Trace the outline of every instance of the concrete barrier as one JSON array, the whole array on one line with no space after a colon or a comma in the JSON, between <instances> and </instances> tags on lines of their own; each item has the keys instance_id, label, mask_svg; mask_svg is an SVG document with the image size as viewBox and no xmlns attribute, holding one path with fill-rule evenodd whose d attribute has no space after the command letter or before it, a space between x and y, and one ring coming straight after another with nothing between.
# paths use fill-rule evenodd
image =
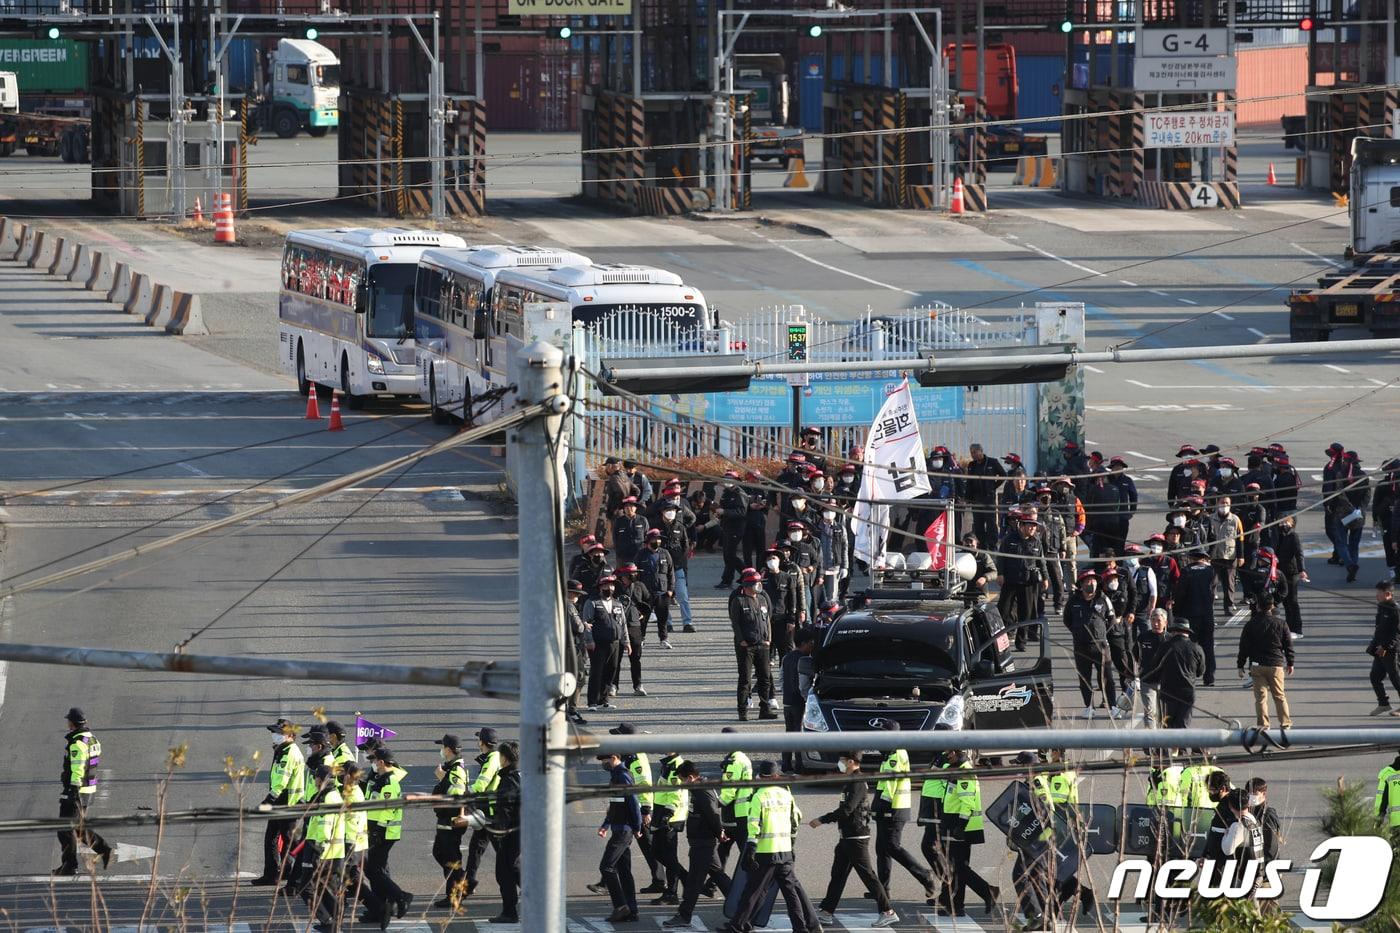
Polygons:
<instances>
[{"instance_id":1,"label":"concrete barrier","mask_svg":"<svg viewBox=\"0 0 1400 933\"><path fill-rule=\"evenodd\" d=\"M28 229L27 225L4 218L0 218L0 223L4 223L3 232L0 232L0 251L10 252L8 258L12 259L16 258L23 246ZM9 248L13 246L13 253Z\"/></svg>"},{"instance_id":2,"label":"concrete barrier","mask_svg":"<svg viewBox=\"0 0 1400 933\"><path fill-rule=\"evenodd\" d=\"M112 281L105 299L110 303L123 304L129 299L133 279L133 275L129 266L126 262L117 262L112 274Z\"/></svg>"},{"instance_id":3,"label":"concrete barrier","mask_svg":"<svg viewBox=\"0 0 1400 933\"><path fill-rule=\"evenodd\" d=\"M154 284L150 304L145 310L144 319L145 324L163 328L170 320L173 309L173 290L168 286L161 284Z\"/></svg>"},{"instance_id":4,"label":"concrete barrier","mask_svg":"<svg viewBox=\"0 0 1400 933\"><path fill-rule=\"evenodd\" d=\"M30 257L37 235L37 231L31 227L26 227L20 238L20 245L13 259L17 263L26 263Z\"/></svg>"},{"instance_id":5,"label":"concrete barrier","mask_svg":"<svg viewBox=\"0 0 1400 933\"><path fill-rule=\"evenodd\" d=\"M89 275L83 284L88 291L100 291L105 292L110 288L113 281L112 264L104 252L92 251Z\"/></svg>"},{"instance_id":6,"label":"concrete barrier","mask_svg":"<svg viewBox=\"0 0 1400 933\"><path fill-rule=\"evenodd\" d=\"M61 236L57 238L53 258L47 268L48 275L64 275L72 259L73 247L68 241L66 237Z\"/></svg>"},{"instance_id":7,"label":"concrete barrier","mask_svg":"<svg viewBox=\"0 0 1400 933\"><path fill-rule=\"evenodd\" d=\"M172 291L172 306L170 319L165 325L165 332L180 335L207 335L209 331L203 321L199 296L194 294Z\"/></svg>"},{"instance_id":8,"label":"concrete barrier","mask_svg":"<svg viewBox=\"0 0 1400 933\"><path fill-rule=\"evenodd\" d=\"M38 231L32 248L25 264L30 268L47 267L52 261L54 253L55 240L44 231Z\"/></svg>"},{"instance_id":9,"label":"concrete barrier","mask_svg":"<svg viewBox=\"0 0 1400 933\"><path fill-rule=\"evenodd\" d=\"M93 250L85 244L79 244L76 250L73 263L66 276L67 280L71 282L85 282L91 273Z\"/></svg>"},{"instance_id":10,"label":"concrete barrier","mask_svg":"<svg viewBox=\"0 0 1400 933\"><path fill-rule=\"evenodd\" d=\"M127 313L146 315L150 307L154 290L150 277L143 273L133 273L127 298L122 309Z\"/></svg>"}]
</instances>

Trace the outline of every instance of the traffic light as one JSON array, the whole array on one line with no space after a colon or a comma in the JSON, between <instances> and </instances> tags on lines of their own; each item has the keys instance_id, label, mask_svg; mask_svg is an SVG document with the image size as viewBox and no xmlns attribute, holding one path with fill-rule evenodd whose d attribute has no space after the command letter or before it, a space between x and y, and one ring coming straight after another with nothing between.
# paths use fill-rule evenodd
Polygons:
<instances>
[{"instance_id":1,"label":"traffic light","mask_svg":"<svg viewBox=\"0 0 1400 933\"><path fill-rule=\"evenodd\" d=\"M568 26L560 26L556 32L557 38L562 39L567 39L571 37L572 33L572 29Z\"/></svg>"},{"instance_id":2,"label":"traffic light","mask_svg":"<svg viewBox=\"0 0 1400 933\"><path fill-rule=\"evenodd\" d=\"M1315 20L1311 17L1302 17L1298 23L1298 30L1305 32L1310 32L1314 30L1316 26Z\"/></svg>"},{"instance_id":3,"label":"traffic light","mask_svg":"<svg viewBox=\"0 0 1400 933\"><path fill-rule=\"evenodd\" d=\"M819 38L823 32L823 26L815 24L809 27L808 32L809 37L814 38Z\"/></svg>"},{"instance_id":4,"label":"traffic light","mask_svg":"<svg viewBox=\"0 0 1400 933\"><path fill-rule=\"evenodd\" d=\"M319 32L317 28L313 26L308 26L305 30L304 34L306 39L311 40L315 40L319 37Z\"/></svg>"},{"instance_id":5,"label":"traffic light","mask_svg":"<svg viewBox=\"0 0 1400 933\"><path fill-rule=\"evenodd\" d=\"M47 38L51 40L55 40L59 39L61 35L61 31L59 27L55 25L56 26L49 26L46 32Z\"/></svg>"},{"instance_id":6,"label":"traffic light","mask_svg":"<svg viewBox=\"0 0 1400 933\"><path fill-rule=\"evenodd\" d=\"M1058 23L1058 31L1063 34L1068 34L1072 32L1074 27L1072 21L1067 19L1064 19Z\"/></svg>"}]
</instances>

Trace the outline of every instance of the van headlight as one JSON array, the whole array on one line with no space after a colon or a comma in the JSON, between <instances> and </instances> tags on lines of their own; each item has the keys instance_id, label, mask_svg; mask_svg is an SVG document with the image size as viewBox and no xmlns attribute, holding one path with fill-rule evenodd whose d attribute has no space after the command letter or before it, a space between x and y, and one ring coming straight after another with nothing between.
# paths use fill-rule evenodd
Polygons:
<instances>
[{"instance_id":1,"label":"van headlight","mask_svg":"<svg viewBox=\"0 0 1400 933\"><path fill-rule=\"evenodd\" d=\"M373 374L383 375L385 373L383 360L377 356L371 355L367 355L366 360L368 371Z\"/></svg>"},{"instance_id":2,"label":"van headlight","mask_svg":"<svg viewBox=\"0 0 1400 933\"><path fill-rule=\"evenodd\" d=\"M802 723L803 729L808 731L823 732L829 732L829 727L814 693L809 693L806 702Z\"/></svg>"},{"instance_id":3,"label":"van headlight","mask_svg":"<svg viewBox=\"0 0 1400 933\"><path fill-rule=\"evenodd\" d=\"M961 694L953 697L948 701L940 712L936 720L936 726L941 726L954 730L961 730L963 726L964 700Z\"/></svg>"}]
</instances>

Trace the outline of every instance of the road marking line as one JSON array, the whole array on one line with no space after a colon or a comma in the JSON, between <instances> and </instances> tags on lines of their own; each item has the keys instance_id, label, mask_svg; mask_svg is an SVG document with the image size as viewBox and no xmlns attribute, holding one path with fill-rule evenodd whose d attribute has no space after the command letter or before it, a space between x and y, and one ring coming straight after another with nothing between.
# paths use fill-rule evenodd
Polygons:
<instances>
[{"instance_id":1,"label":"road marking line","mask_svg":"<svg viewBox=\"0 0 1400 933\"><path fill-rule=\"evenodd\" d=\"M79 415L69 412L65 412L65 418L73 422L82 428L91 431L97 431L98 429L90 425L84 423Z\"/></svg>"},{"instance_id":2,"label":"road marking line","mask_svg":"<svg viewBox=\"0 0 1400 933\"><path fill-rule=\"evenodd\" d=\"M1295 243L1288 244L1295 249L1309 256L1319 260L1335 268L1341 267L1342 263L1336 261L1332 259Z\"/></svg>"},{"instance_id":3,"label":"road marking line","mask_svg":"<svg viewBox=\"0 0 1400 933\"><path fill-rule=\"evenodd\" d=\"M1321 474L1314 473L1316 474L1312 474L1312 479L1315 481L1323 481L1325 477Z\"/></svg>"},{"instance_id":4,"label":"road marking line","mask_svg":"<svg viewBox=\"0 0 1400 933\"><path fill-rule=\"evenodd\" d=\"M1265 340L1269 339L1269 335L1256 328L1251 327L1247 328L1250 332L1260 338Z\"/></svg>"},{"instance_id":5,"label":"road marking line","mask_svg":"<svg viewBox=\"0 0 1400 933\"><path fill-rule=\"evenodd\" d=\"M1120 280L1120 283L1126 286L1135 288L1140 287L1138 283L1132 282L1128 280Z\"/></svg>"},{"instance_id":6,"label":"road marking line","mask_svg":"<svg viewBox=\"0 0 1400 933\"><path fill-rule=\"evenodd\" d=\"M1331 369L1337 372L1345 374L1350 374L1350 370L1334 364L1322 364L1327 368Z\"/></svg>"},{"instance_id":7,"label":"road marking line","mask_svg":"<svg viewBox=\"0 0 1400 933\"><path fill-rule=\"evenodd\" d=\"M181 462L176 465L197 476L208 478L211 475L190 463Z\"/></svg>"},{"instance_id":8,"label":"road marking line","mask_svg":"<svg viewBox=\"0 0 1400 933\"><path fill-rule=\"evenodd\" d=\"M1155 295L1162 297L1171 297L1167 292L1155 289L1149 289L1149 292Z\"/></svg>"},{"instance_id":9,"label":"road marking line","mask_svg":"<svg viewBox=\"0 0 1400 933\"><path fill-rule=\"evenodd\" d=\"M1178 297L1176 300L1179 302L1190 305L1197 305L1198 303L1192 300Z\"/></svg>"},{"instance_id":10,"label":"road marking line","mask_svg":"<svg viewBox=\"0 0 1400 933\"><path fill-rule=\"evenodd\" d=\"M921 912L918 915L921 922L930 926L940 933L985 933L986 929L970 917L964 916L951 917Z\"/></svg>"},{"instance_id":11,"label":"road marking line","mask_svg":"<svg viewBox=\"0 0 1400 933\"><path fill-rule=\"evenodd\" d=\"M1137 451L1131 450L1125 450L1126 454L1138 457L1144 459L1160 463L1165 463L1166 461L1162 458L1160 458Z\"/></svg>"},{"instance_id":12,"label":"road marking line","mask_svg":"<svg viewBox=\"0 0 1400 933\"><path fill-rule=\"evenodd\" d=\"M1217 309L1210 312L1214 315L1228 321L1233 321L1234 317Z\"/></svg>"},{"instance_id":13,"label":"road marking line","mask_svg":"<svg viewBox=\"0 0 1400 933\"><path fill-rule=\"evenodd\" d=\"M1131 384L1147 389L1151 389L1154 387L1140 381L1131 379L1124 380Z\"/></svg>"},{"instance_id":14,"label":"road marking line","mask_svg":"<svg viewBox=\"0 0 1400 933\"><path fill-rule=\"evenodd\" d=\"M1227 627L1241 621L1249 615L1249 610L1246 608L1240 608L1235 611L1222 627Z\"/></svg>"},{"instance_id":15,"label":"road marking line","mask_svg":"<svg viewBox=\"0 0 1400 933\"><path fill-rule=\"evenodd\" d=\"M784 244L763 236L755 231L750 231L755 236L798 258L825 269L843 275L883 288L912 296L918 296L918 292L876 280L816 259L798 251Z\"/></svg>"},{"instance_id":16,"label":"road marking line","mask_svg":"<svg viewBox=\"0 0 1400 933\"><path fill-rule=\"evenodd\" d=\"M1084 364L1084 368L1094 373L1099 374L1103 374L1104 370L1098 368L1088 364Z\"/></svg>"},{"instance_id":17,"label":"road marking line","mask_svg":"<svg viewBox=\"0 0 1400 933\"><path fill-rule=\"evenodd\" d=\"M13 884L23 883L88 884L94 880L100 883L123 882L149 882L151 878L149 873L137 873L121 875L99 873L91 877L84 873L71 876L54 876L49 874L18 876L0 876L0 880ZM224 875L204 880L235 881L251 879L258 876L258 872L248 871L241 871L233 875ZM157 875L157 882L189 881L192 875Z\"/></svg>"},{"instance_id":18,"label":"road marking line","mask_svg":"<svg viewBox=\"0 0 1400 933\"><path fill-rule=\"evenodd\" d=\"M1054 260L1081 271L1097 276L1105 276L1108 274L1058 256L1030 243L1023 244L1029 249L1047 258Z\"/></svg>"},{"instance_id":19,"label":"road marking line","mask_svg":"<svg viewBox=\"0 0 1400 933\"><path fill-rule=\"evenodd\" d=\"M1385 386L1390 384L1382 380L1377 379L1373 377L1367 377L1368 381L1376 385L1381 386Z\"/></svg>"}]
</instances>

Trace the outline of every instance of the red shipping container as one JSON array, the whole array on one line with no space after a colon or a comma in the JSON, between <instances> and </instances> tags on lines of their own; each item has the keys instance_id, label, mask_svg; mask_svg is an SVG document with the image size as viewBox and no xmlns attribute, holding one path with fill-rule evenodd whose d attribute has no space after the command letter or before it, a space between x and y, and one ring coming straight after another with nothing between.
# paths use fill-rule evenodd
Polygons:
<instances>
[{"instance_id":1,"label":"red shipping container","mask_svg":"<svg viewBox=\"0 0 1400 933\"><path fill-rule=\"evenodd\" d=\"M1307 80L1307 44L1263 48L1237 49L1238 71L1237 98L1242 101L1258 97L1278 98L1240 103L1237 110L1237 125L1268 125L1277 128L1283 116L1296 116L1305 114L1304 92Z\"/></svg>"}]
</instances>

